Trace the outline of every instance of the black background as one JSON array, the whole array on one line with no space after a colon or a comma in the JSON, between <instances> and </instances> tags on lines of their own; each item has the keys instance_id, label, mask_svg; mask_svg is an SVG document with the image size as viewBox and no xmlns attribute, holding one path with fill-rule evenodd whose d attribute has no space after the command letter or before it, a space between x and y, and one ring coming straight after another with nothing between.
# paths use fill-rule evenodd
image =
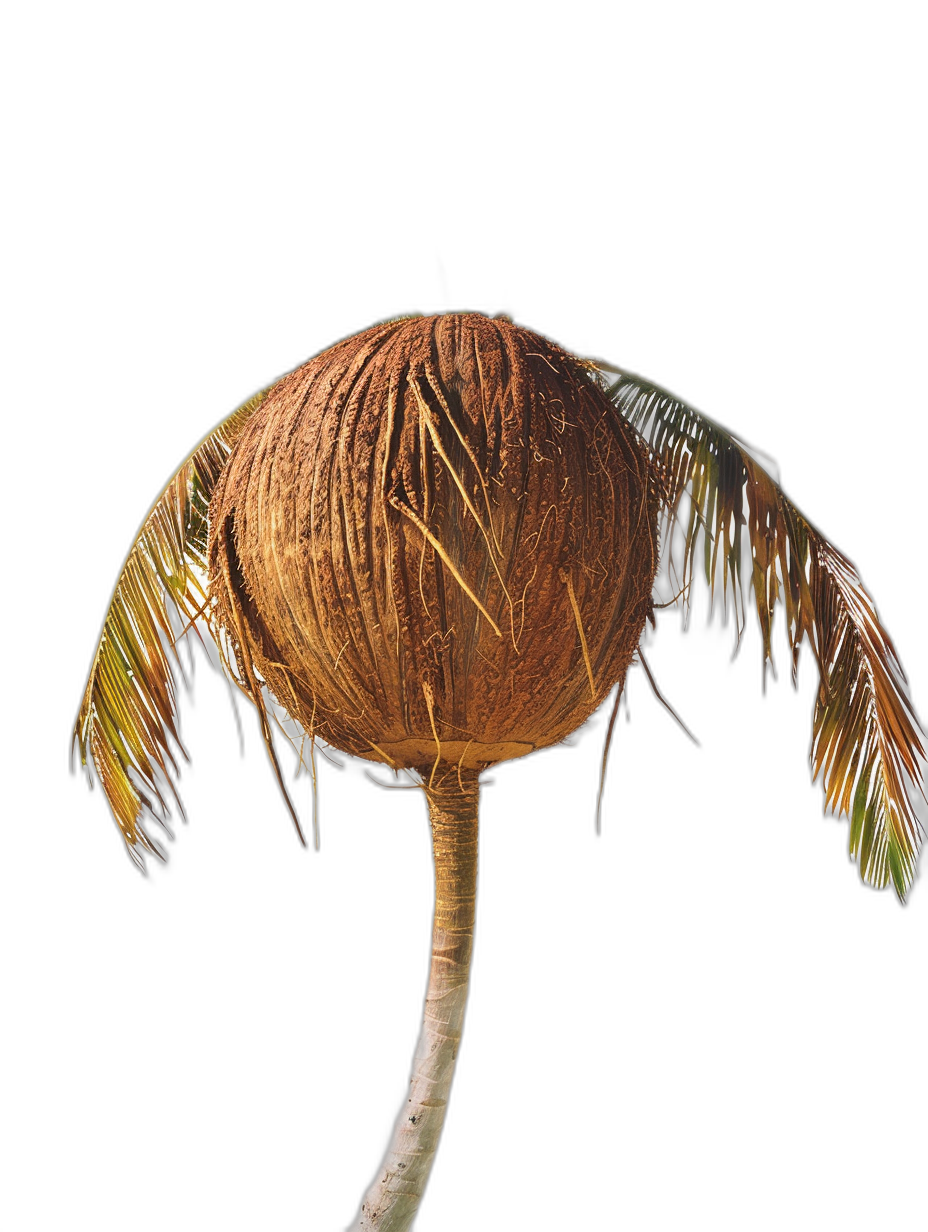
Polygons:
<instances>
[{"instance_id":1,"label":"black background","mask_svg":"<svg viewBox=\"0 0 928 1232\"><path fill-rule=\"evenodd\" d=\"M292 1211L324 1231L348 1220L381 1154L409 1070L427 964L431 885L424 803L418 793L380 791L356 769L320 769L321 852L303 853L272 782L251 712L244 712L244 761L226 689L200 659L193 695L182 700L182 731L192 759L179 784L191 824L179 827L168 865L142 880L127 858L99 793L68 777L64 753L109 592L144 512L189 449L248 394L342 337L399 311L448 309L501 310L578 352L604 356L660 380L778 457L786 491L857 564L908 667L918 711L928 712L926 665L917 602L922 497L910 326L894 303L904 241L860 186L847 151L798 155L784 183L775 146L763 141L716 164L696 153L690 166L584 160L560 146L558 169L527 159L484 182L387 166L381 177L293 155L283 171L198 184L148 168L110 175L62 236L52 309L54 350L69 363L56 520L63 575L53 614L65 636L52 703L48 771L63 798L41 832L30 896L48 933L41 998L54 1114L76 1185L108 1216L120 1209L122 1180L157 1211L280 1222ZM603 715L576 745L498 769L483 794L477 947L467 1028L445 1135L418 1229L517 1225L541 1211L549 1226L585 1227L612 1211L621 1186L647 1183L674 1157L683 1200L728 1202L727 1174L754 1181L770 1202L823 1166L825 1148L905 1094L919 1031L912 1007L924 937L924 876L907 909L862 886L847 856L847 825L825 820L806 766L815 670L806 653L795 693L778 629L779 680L761 696L759 640L751 617L741 655L731 663L732 631L707 626L701 593L687 634L665 613L647 655L664 693L703 743L694 750L633 673L610 764L602 838L593 835ZM309 789L299 780L295 798L309 819Z\"/></svg>"}]
</instances>

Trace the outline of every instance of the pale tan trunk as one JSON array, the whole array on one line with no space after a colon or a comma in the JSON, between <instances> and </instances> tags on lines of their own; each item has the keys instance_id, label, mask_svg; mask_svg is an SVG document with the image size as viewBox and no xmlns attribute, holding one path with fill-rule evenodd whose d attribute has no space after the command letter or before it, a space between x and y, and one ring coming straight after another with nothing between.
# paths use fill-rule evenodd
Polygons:
<instances>
[{"instance_id":1,"label":"pale tan trunk","mask_svg":"<svg viewBox=\"0 0 928 1232\"><path fill-rule=\"evenodd\" d=\"M432 1166L444 1120L465 1013L475 910L479 790L476 771L459 774L452 770L438 787L426 791L429 807L435 871L435 903L431 965L422 1026L414 1059L408 1099L400 1111L386 1155L364 1199L353 1228L361 1232L402 1232L411 1227Z\"/></svg>"}]
</instances>

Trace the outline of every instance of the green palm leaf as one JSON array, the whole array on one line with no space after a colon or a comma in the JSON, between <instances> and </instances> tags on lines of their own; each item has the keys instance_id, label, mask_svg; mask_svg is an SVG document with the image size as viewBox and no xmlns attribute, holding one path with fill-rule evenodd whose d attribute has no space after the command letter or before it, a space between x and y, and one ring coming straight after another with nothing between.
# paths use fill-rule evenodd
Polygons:
<instances>
[{"instance_id":1,"label":"green palm leaf","mask_svg":"<svg viewBox=\"0 0 928 1232\"><path fill-rule=\"evenodd\" d=\"M750 560L753 598L761 628L765 668L771 658L771 629L776 602L783 601L795 683L800 645L808 637L818 664L821 682L814 708L810 757L814 780L821 775L827 808L850 819L850 851L867 883L883 888L890 880L901 901L914 880L918 850L925 835L912 803L915 791L925 798L923 731L906 690L906 679L894 647L853 564L811 524L737 438L657 386L630 374L620 374L608 391L618 410L640 431L651 453L657 498L664 512L664 542L671 546L677 526L683 529L682 583L686 596L700 545L706 577L713 597L720 564L724 604L731 589L739 641L744 628L746 604L741 562Z\"/></svg>"},{"instance_id":2,"label":"green palm leaf","mask_svg":"<svg viewBox=\"0 0 928 1232\"><path fill-rule=\"evenodd\" d=\"M93 765L134 862L141 866L143 850L163 859L163 852L141 823L144 810L164 826L168 808L164 784L180 807L170 776L178 770L170 741L183 753L176 726L176 676L169 654L176 640L171 617L188 626L204 614L209 499L234 442L268 391L264 390L252 397L208 435L182 465L149 512L123 566L107 612L74 729L74 739L89 775Z\"/></svg>"}]
</instances>

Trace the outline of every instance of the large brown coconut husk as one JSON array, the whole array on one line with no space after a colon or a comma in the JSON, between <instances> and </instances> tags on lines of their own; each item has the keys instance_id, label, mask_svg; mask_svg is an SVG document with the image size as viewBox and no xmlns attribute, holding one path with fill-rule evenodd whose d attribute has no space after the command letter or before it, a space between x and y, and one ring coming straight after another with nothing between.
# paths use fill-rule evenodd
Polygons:
<instances>
[{"instance_id":1,"label":"large brown coconut husk","mask_svg":"<svg viewBox=\"0 0 928 1232\"><path fill-rule=\"evenodd\" d=\"M209 558L214 617L231 641L240 676L253 696L262 682L306 731L351 754L425 772L439 762L479 768L558 742L583 722L625 675L651 607L651 592L658 556L645 450L585 365L548 340L503 319L469 313L407 319L377 325L335 345L280 381L251 420L235 447L211 501Z\"/></svg>"}]
</instances>

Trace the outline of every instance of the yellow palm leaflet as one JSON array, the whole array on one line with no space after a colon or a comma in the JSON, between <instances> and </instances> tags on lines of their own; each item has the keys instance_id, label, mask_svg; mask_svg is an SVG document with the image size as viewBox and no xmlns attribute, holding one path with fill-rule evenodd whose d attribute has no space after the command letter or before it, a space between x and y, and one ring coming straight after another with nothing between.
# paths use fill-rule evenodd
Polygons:
<instances>
[{"instance_id":1,"label":"yellow palm leaflet","mask_svg":"<svg viewBox=\"0 0 928 1232\"><path fill-rule=\"evenodd\" d=\"M128 555L111 598L74 729L74 739L85 767L93 766L133 859L141 866L143 850L161 857L161 850L142 825L143 809L164 826L168 811L165 784L180 808L170 776L178 769L171 742L183 753L176 726L176 676L171 660L175 637L172 619L187 627L204 615L209 498L238 435L268 392L264 390L247 401L205 438L178 470L149 512Z\"/></svg>"},{"instance_id":2,"label":"yellow palm leaflet","mask_svg":"<svg viewBox=\"0 0 928 1232\"><path fill-rule=\"evenodd\" d=\"M671 549L675 530L683 529L682 589L687 603L694 559L701 537L707 582L714 597L720 561L724 605L731 587L739 641L745 625L745 598L741 574L744 531L751 560L751 587L763 638L764 667L771 658L771 626L776 602L783 602L795 684L800 644L807 637L819 666L820 684L814 708L810 757L814 780L821 776L827 809L850 818L850 851L865 881L880 888L891 882L901 901L914 880L918 850L925 835L912 803L915 793L925 799L924 734L906 688L906 679L894 647L853 564L811 524L737 438L654 384L629 374L620 374L608 391L616 407L642 435L651 453L656 495L663 512L664 544Z\"/></svg>"}]
</instances>

